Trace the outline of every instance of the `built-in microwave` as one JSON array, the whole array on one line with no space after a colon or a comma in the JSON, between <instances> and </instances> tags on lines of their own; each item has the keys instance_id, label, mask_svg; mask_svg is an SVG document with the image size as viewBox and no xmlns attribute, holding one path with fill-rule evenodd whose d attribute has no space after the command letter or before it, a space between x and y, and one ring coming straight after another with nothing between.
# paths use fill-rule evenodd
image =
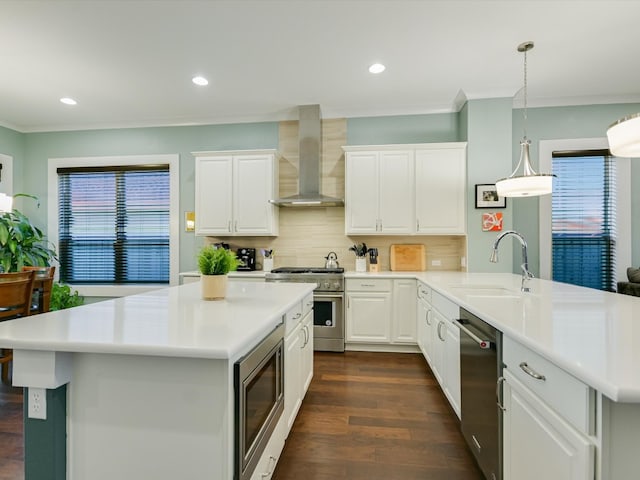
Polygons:
<instances>
[{"instance_id":1,"label":"built-in microwave","mask_svg":"<svg viewBox=\"0 0 640 480\"><path fill-rule=\"evenodd\" d=\"M235 414L235 465L234 480L246 480L250 479L282 414L284 406L284 323L281 323L249 353L234 364Z\"/></svg>"}]
</instances>

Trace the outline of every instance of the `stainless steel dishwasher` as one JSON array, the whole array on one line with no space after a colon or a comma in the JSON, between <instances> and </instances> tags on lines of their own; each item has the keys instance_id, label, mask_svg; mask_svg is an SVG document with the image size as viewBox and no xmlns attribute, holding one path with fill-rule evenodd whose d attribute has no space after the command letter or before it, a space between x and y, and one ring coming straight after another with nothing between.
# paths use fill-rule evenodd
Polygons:
<instances>
[{"instance_id":1,"label":"stainless steel dishwasher","mask_svg":"<svg viewBox=\"0 0 640 480\"><path fill-rule=\"evenodd\" d=\"M502 336L501 332L461 307L460 317L457 321L460 328L461 409L461 422L463 435L487 480L502 480L502 417L501 402L497 397L501 398L502 352Z\"/></svg>"}]
</instances>

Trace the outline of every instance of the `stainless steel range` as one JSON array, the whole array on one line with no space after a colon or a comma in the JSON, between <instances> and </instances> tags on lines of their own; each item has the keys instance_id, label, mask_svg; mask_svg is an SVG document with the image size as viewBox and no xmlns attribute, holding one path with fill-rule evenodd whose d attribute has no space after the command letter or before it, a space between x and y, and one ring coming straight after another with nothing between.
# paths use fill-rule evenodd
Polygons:
<instances>
[{"instance_id":1,"label":"stainless steel range","mask_svg":"<svg viewBox=\"0 0 640 480\"><path fill-rule=\"evenodd\" d=\"M314 291L314 350L325 351L344 352L344 268L303 267L281 267L273 270L265 275L266 281L271 282L315 283L318 285Z\"/></svg>"}]
</instances>

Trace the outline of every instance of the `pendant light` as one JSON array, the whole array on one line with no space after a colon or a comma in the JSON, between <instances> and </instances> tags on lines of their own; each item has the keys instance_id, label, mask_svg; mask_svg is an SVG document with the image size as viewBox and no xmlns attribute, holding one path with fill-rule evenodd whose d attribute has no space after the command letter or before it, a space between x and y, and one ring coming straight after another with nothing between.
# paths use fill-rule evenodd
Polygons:
<instances>
[{"instance_id":1,"label":"pendant light","mask_svg":"<svg viewBox=\"0 0 640 480\"><path fill-rule=\"evenodd\" d=\"M537 196L548 194L552 192L552 181L554 175L550 174L537 173L531 166L529 148L531 143L526 134L527 116L527 52L533 48L535 44L531 41L520 44L517 48L518 52L524 53L524 95L523 124L524 136L520 143L520 159L515 169L509 177L503 178L496 182L496 188L499 196L508 197L514 197Z\"/></svg>"},{"instance_id":2,"label":"pendant light","mask_svg":"<svg viewBox=\"0 0 640 480\"><path fill-rule=\"evenodd\" d=\"M623 118L617 121L608 128L607 133L609 148L612 154L619 157L640 157L640 112Z\"/></svg>"}]
</instances>

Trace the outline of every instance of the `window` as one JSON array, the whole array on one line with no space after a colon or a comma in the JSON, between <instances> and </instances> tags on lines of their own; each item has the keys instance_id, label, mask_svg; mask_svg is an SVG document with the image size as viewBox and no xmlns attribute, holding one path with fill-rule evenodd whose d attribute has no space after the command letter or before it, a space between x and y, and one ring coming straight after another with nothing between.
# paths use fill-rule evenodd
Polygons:
<instances>
[{"instance_id":1,"label":"window","mask_svg":"<svg viewBox=\"0 0 640 480\"><path fill-rule=\"evenodd\" d=\"M90 297L117 297L151 290L167 284L178 285L179 264L179 156L175 154L122 156L51 158L48 163L48 237L58 252L61 263L57 268L62 280L72 284L83 295ZM156 197L159 192L165 198L161 202ZM66 259L73 259L73 267Z\"/></svg>"},{"instance_id":2,"label":"window","mask_svg":"<svg viewBox=\"0 0 640 480\"><path fill-rule=\"evenodd\" d=\"M77 284L88 283L169 283L169 210L170 198L168 165L156 166L88 167L58 169L60 279L64 282Z\"/></svg>"},{"instance_id":3,"label":"window","mask_svg":"<svg viewBox=\"0 0 640 480\"><path fill-rule=\"evenodd\" d=\"M552 159L552 171L558 177L554 179L554 191L552 195L552 276L553 280L604 290L614 291L616 279L616 217L615 213L616 197L616 161L607 150L590 150L586 151L554 151Z\"/></svg>"}]
</instances>

